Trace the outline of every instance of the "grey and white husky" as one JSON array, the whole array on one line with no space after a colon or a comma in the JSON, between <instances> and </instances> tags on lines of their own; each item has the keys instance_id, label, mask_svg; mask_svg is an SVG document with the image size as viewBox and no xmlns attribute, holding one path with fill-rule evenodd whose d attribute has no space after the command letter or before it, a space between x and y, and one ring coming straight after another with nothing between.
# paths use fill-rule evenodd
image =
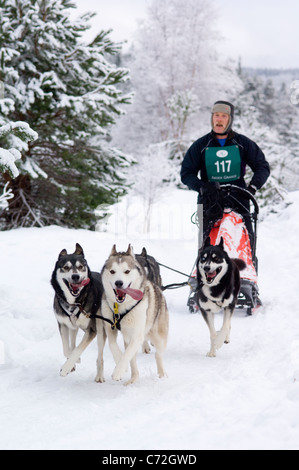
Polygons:
<instances>
[{"instance_id":1,"label":"grey and white husky","mask_svg":"<svg viewBox=\"0 0 299 470\"><path fill-rule=\"evenodd\" d=\"M64 248L60 253L52 274L51 283L55 291L54 304L54 312L57 320L62 342L64 356L68 359L61 368L60 375L65 376L75 369L75 364L80 361L80 356L97 334L102 337L102 348L104 348L105 340L105 334L102 320L95 320L95 316L99 314L103 289L101 279L100 273L90 271L81 246L77 242L74 254L68 254ZM97 381L103 382L103 360L98 364ZM82 329L85 333L80 343L76 348L76 337L79 329Z\"/></svg>"},{"instance_id":2,"label":"grey and white husky","mask_svg":"<svg viewBox=\"0 0 299 470\"><path fill-rule=\"evenodd\" d=\"M131 378L125 384L132 384L139 378L136 359L138 350L142 344L144 352L148 352L147 340L149 340L156 349L155 356L159 378L166 375L163 363L163 354L167 345L169 316L166 301L158 284L149 280L151 273L147 274L142 264L143 260L138 257L142 255L135 256L130 244L126 252L117 252L115 244L102 270L103 294L101 308L101 315L108 320L105 324L105 328L108 338L110 348L116 363L112 378L117 381L122 379L130 362L131 368ZM125 348L123 353L117 345L117 335L118 331L122 332ZM98 364L101 364L102 344L102 337L100 333L98 337L99 345L99 353ZM98 370L99 378L102 371ZM149 260L153 263L153 257Z\"/></svg>"}]
</instances>

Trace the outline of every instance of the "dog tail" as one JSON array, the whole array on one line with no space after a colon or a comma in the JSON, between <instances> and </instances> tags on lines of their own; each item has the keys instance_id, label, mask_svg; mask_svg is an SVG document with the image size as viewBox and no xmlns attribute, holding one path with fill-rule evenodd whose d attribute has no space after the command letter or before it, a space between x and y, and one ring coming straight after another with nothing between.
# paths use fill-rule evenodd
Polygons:
<instances>
[{"instance_id":1,"label":"dog tail","mask_svg":"<svg viewBox=\"0 0 299 470\"><path fill-rule=\"evenodd\" d=\"M245 262L241 259L237 258L233 259L232 260L239 270L240 271L244 270L245 268L246 270L246 266L247 266Z\"/></svg>"}]
</instances>

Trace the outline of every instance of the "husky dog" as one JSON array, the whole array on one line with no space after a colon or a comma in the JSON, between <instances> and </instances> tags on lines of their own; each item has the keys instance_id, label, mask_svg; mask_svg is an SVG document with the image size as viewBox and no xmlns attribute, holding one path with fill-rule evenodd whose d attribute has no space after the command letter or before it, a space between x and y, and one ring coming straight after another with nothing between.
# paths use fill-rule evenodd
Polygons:
<instances>
[{"instance_id":1,"label":"husky dog","mask_svg":"<svg viewBox=\"0 0 299 470\"><path fill-rule=\"evenodd\" d=\"M145 247L143 247L141 254L135 255L138 262L142 265L145 270L148 280L155 284L161 288L162 286L162 281L160 273L160 269L158 264L154 257L151 256L147 254L147 251Z\"/></svg>"},{"instance_id":2,"label":"husky dog","mask_svg":"<svg viewBox=\"0 0 299 470\"><path fill-rule=\"evenodd\" d=\"M131 378L125 385L134 383L139 377L136 360L137 353L140 346L149 340L157 350L155 356L159 378L166 375L164 368L162 355L166 347L168 335L168 311L165 299L159 287L148 279L144 268L134 255L131 244L126 252L117 252L114 244L110 255L102 270L103 294L101 308L101 315L106 319L105 328L108 337L110 348L116 362L116 366L112 376L114 380L121 381L130 361L131 369ZM117 344L117 330L120 330L123 336L125 347L124 353L121 352ZM98 361L99 364L102 352L100 348ZM100 338L100 347L102 339Z\"/></svg>"},{"instance_id":3,"label":"husky dog","mask_svg":"<svg viewBox=\"0 0 299 470\"><path fill-rule=\"evenodd\" d=\"M207 356L212 357L216 357L216 350L221 348L223 344L230 342L231 319L236 304L240 286L240 275L239 271L245 269L246 264L243 260L230 258L224 249L224 244L222 236L219 245L213 246L210 243L210 238L208 237L198 258L197 263L197 279L198 287L196 299L204 319L208 326L210 332L211 346ZM218 312L224 308L223 324L220 331L216 332L214 324L214 313Z\"/></svg>"},{"instance_id":4,"label":"husky dog","mask_svg":"<svg viewBox=\"0 0 299 470\"><path fill-rule=\"evenodd\" d=\"M97 334L102 339L102 343L98 340L99 345L104 349L105 339L105 334L102 321L98 320L96 325L95 317L100 308L101 299L103 290L100 273L91 272L86 261L82 247L77 242L75 252L69 255L65 249L61 251L52 274L51 283L55 291L54 306L54 311L62 340L63 350L64 355L67 359L60 372L60 376L65 376L75 369L75 363L80 361L80 356ZM97 382L103 382L103 361L98 366ZM76 348L76 337L80 327L85 333L80 343Z\"/></svg>"},{"instance_id":5,"label":"husky dog","mask_svg":"<svg viewBox=\"0 0 299 470\"><path fill-rule=\"evenodd\" d=\"M145 247L143 247L141 254L136 254L135 256L137 260L141 265L144 269L148 280L157 286L162 290L162 279L160 273L160 268L158 263L155 258L147 254L147 251ZM150 354L151 349L147 341L145 339L142 346L142 351L147 354Z\"/></svg>"}]
</instances>

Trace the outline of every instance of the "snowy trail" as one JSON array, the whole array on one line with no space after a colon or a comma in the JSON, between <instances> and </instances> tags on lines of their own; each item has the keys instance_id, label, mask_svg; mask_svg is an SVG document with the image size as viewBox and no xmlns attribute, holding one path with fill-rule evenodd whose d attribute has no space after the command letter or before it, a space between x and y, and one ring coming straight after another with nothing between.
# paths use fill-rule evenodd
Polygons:
<instances>
[{"instance_id":1,"label":"snowy trail","mask_svg":"<svg viewBox=\"0 0 299 470\"><path fill-rule=\"evenodd\" d=\"M299 260L298 231L299 193L294 193L294 203L278 216L271 216L260 225L258 245L260 293L265 306L255 315L247 318L241 311L234 314L232 325L231 343L218 351L217 359L205 357L209 347L209 331L200 315L189 315L186 305L188 287L166 292L170 315L170 334L165 359L168 378L159 380L156 375L154 355L138 355L140 380L129 388L112 381L113 362L107 346L104 354L106 383L95 384L97 346L95 340L85 352L76 372L65 378L59 377L59 369L63 362L61 343L52 308L53 294L49 281L58 254L65 246L70 252L77 241L81 243L92 270L100 270L115 240L112 235L52 227L41 229L24 229L0 233L2 252L2 270L5 274L1 283L0 338L5 350L5 363L0 366L0 449L175 449L299 449L299 349L298 280L294 273ZM143 245L160 261L188 273L194 261L194 243L178 239L140 240L136 238L133 242L135 252L140 252ZM162 268L163 283L184 281L177 274ZM123 249L131 239L117 240L118 247Z\"/></svg>"}]
</instances>

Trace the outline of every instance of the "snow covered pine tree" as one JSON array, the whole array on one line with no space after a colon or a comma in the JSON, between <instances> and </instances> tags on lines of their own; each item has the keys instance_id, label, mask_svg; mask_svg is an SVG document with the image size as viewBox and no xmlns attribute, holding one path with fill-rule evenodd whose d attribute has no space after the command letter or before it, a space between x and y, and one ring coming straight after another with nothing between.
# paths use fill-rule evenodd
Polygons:
<instances>
[{"instance_id":1,"label":"snow covered pine tree","mask_svg":"<svg viewBox=\"0 0 299 470\"><path fill-rule=\"evenodd\" d=\"M128 166L128 158L120 152L107 146L108 132L116 117L124 111L118 106L130 102L131 96L123 93L117 86L128 79L128 71L117 67L107 59L118 53L121 47L112 43L109 38L109 32L102 32L88 45L81 40L81 36L89 27L89 21L93 14L88 12L75 21L70 21L70 9L75 5L69 0L14 0L0 2L0 79L5 85L4 97L0 102L0 116L3 121L26 121L38 134L39 138L28 145L28 149L22 153L22 160L19 166L20 174L14 181L10 176L10 184L15 195L21 190L26 202L31 205L43 224L57 224L72 227L92 228L95 223L95 208L102 203L112 203L127 190L122 170ZM18 224L27 226L35 224L33 219L25 223L21 216ZM10 226L10 220L6 218L6 229Z\"/></svg>"},{"instance_id":2,"label":"snow covered pine tree","mask_svg":"<svg viewBox=\"0 0 299 470\"><path fill-rule=\"evenodd\" d=\"M38 137L37 133L31 129L27 123L23 122L12 122L1 126L0 129L0 141L6 140L10 142L10 146L8 149L0 148L0 172L6 173L9 178L16 178L20 174L15 162L21 158L21 151L28 148L27 143L37 139ZM8 205L8 201L13 199L14 195L11 188L9 188L9 180L5 185L0 196L0 209L2 209L4 215ZM1 101L0 106L1 108Z\"/></svg>"}]
</instances>

